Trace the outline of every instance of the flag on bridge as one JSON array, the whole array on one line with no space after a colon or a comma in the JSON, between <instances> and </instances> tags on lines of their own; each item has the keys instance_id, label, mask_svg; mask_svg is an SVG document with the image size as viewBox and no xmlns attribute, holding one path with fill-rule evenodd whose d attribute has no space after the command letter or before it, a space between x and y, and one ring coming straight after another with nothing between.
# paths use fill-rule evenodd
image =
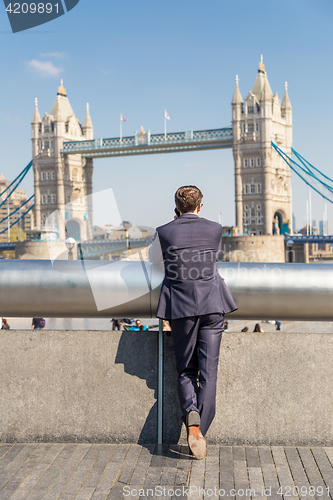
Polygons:
<instances>
[{"instance_id":1,"label":"flag on bridge","mask_svg":"<svg viewBox=\"0 0 333 500\"><path fill-rule=\"evenodd\" d=\"M166 110L165 109L165 113L164 118L165 116L164 123L164 137L166 141L167 135L167 131L166 120L170 120L170 117Z\"/></svg>"},{"instance_id":2,"label":"flag on bridge","mask_svg":"<svg viewBox=\"0 0 333 500\"><path fill-rule=\"evenodd\" d=\"M122 122L125 122L126 120L122 114L120 114L120 143L122 143Z\"/></svg>"}]
</instances>

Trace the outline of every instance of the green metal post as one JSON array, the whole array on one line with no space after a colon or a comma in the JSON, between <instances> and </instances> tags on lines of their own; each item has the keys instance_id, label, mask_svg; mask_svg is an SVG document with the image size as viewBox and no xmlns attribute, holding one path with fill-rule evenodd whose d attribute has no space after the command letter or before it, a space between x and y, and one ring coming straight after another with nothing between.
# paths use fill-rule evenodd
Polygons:
<instances>
[{"instance_id":1,"label":"green metal post","mask_svg":"<svg viewBox=\"0 0 333 500\"><path fill-rule=\"evenodd\" d=\"M161 318L159 321L158 352L158 397L157 395L158 403L158 441L157 439L158 444L163 444L163 413L162 415L163 409L163 321Z\"/></svg>"}]
</instances>

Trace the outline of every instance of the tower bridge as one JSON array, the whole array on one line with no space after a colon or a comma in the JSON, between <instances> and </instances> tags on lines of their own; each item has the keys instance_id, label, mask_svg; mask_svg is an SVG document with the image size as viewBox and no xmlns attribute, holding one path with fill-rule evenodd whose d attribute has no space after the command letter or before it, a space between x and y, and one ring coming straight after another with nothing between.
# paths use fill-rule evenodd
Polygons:
<instances>
[{"instance_id":1,"label":"tower bridge","mask_svg":"<svg viewBox=\"0 0 333 500\"><path fill-rule=\"evenodd\" d=\"M58 230L60 240L64 239L66 232L80 241L92 240L93 207L90 202L92 191L93 160L99 158L149 154L232 148L234 158L236 223L238 234L277 234L291 232L291 169L273 149L272 139L287 155L291 155L292 137L292 110L286 84L282 104L277 92L273 95L262 58L252 89L243 101L237 76L232 103L232 126L210 130L188 131L164 134L152 134L142 129L131 137L94 139L92 122L88 104L84 124L80 124L70 104L62 82L51 110L41 118L36 98L32 127L32 138L35 204L34 210L36 228L43 228L51 214L57 211L61 214Z\"/></svg>"}]
</instances>

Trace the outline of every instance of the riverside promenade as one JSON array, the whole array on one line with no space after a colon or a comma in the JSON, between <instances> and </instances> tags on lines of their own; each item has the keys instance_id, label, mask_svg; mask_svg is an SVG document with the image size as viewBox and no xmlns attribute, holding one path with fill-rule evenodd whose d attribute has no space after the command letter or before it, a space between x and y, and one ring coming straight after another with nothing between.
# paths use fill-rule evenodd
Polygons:
<instances>
[{"instance_id":1,"label":"riverside promenade","mask_svg":"<svg viewBox=\"0 0 333 500\"><path fill-rule=\"evenodd\" d=\"M94 444L31 443L27 444L0 444L0 500L41 500L120 500L124 498L139 499L145 498L156 499L214 499L231 498L237 500L264 498L275 500L294 498L307 499L314 498L332 498L333 486L333 447L233 446L209 445L205 459L197 461L188 454L188 447L180 445Z\"/></svg>"}]
</instances>

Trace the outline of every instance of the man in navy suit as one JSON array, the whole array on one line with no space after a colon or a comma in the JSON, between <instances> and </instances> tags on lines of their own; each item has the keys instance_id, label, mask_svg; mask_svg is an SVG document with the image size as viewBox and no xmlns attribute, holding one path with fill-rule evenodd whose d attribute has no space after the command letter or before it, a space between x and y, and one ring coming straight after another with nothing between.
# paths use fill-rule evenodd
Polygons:
<instances>
[{"instance_id":1,"label":"man in navy suit","mask_svg":"<svg viewBox=\"0 0 333 500\"><path fill-rule=\"evenodd\" d=\"M165 269L165 276L162 286L156 317L170 321L175 351L178 375L178 394L184 422L187 427L189 448L198 459L204 458L206 451L206 443L204 437L215 415L216 385L220 343L224 324L224 314L234 311L237 307L228 289L216 268L216 260L222 238L222 228L220 224L200 217L203 193L195 186L184 186L179 188L175 194L175 203L179 216L170 223L157 228L157 235L150 252L151 261L157 262L162 252Z\"/></svg>"}]
</instances>

